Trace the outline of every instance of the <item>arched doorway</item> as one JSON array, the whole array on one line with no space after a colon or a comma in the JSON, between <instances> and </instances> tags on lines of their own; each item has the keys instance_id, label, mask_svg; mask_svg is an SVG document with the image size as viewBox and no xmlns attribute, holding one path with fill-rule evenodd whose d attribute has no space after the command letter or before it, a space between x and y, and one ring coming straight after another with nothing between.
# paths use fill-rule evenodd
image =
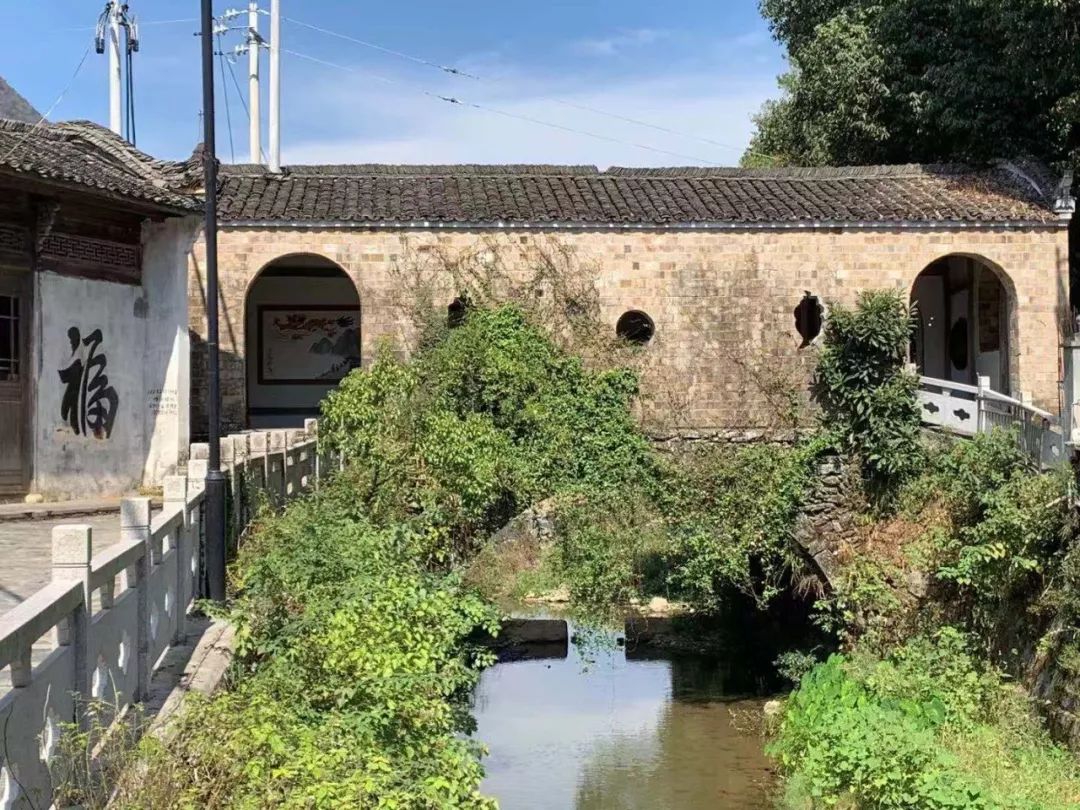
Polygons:
<instances>
[{"instance_id":1,"label":"arched doorway","mask_svg":"<svg viewBox=\"0 0 1080 810\"><path fill-rule=\"evenodd\" d=\"M964 255L950 255L935 261L918 276L912 288L911 301L916 310L916 327L912 343L912 359L924 376L975 385L979 376L988 377L993 390L1009 395L1011 387L1010 358L1011 339L1012 287L1008 277L984 260Z\"/></svg>"},{"instance_id":2,"label":"arched doorway","mask_svg":"<svg viewBox=\"0 0 1080 810\"><path fill-rule=\"evenodd\" d=\"M361 360L361 303L353 282L336 263L315 254L298 254L280 258L265 266L248 289L245 305L247 406L247 421L250 428L267 429L303 426L304 419L318 417L321 401Z\"/></svg>"}]
</instances>

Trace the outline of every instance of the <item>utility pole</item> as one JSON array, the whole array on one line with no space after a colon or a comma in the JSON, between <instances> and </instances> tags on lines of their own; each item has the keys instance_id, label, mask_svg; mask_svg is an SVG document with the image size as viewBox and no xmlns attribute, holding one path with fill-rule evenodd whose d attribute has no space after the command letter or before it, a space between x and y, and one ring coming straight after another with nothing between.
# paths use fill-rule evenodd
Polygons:
<instances>
[{"instance_id":1,"label":"utility pole","mask_svg":"<svg viewBox=\"0 0 1080 810\"><path fill-rule=\"evenodd\" d=\"M122 115L122 73L121 50L121 29L124 23L124 8L118 0L108 0L98 19L95 36L95 50L99 55L107 52L109 99L109 128L118 135L122 135L123 124Z\"/></svg>"},{"instance_id":2,"label":"utility pole","mask_svg":"<svg viewBox=\"0 0 1080 810\"><path fill-rule=\"evenodd\" d=\"M226 597L225 478L221 470L220 443L220 376L218 303L219 299L217 255L217 173L214 84L214 40L215 24L211 0L202 0L201 7L204 150L206 281L208 375L208 401L207 405L209 454L206 482L206 542L205 553L209 599L222 603Z\"/></svg>"},{"instance_id":3,"label":"utility pole","mask_svg":"<svg viewBox=\"0 0 1080 810\"><path fill-rule=\"evenodd\" d=\"M259 10L257 0L250 0L248 14L248 32L247 41L249 65L249 106L250 122L249 126L250 164L262 164L261 127L260 63L262 40L259 34Z\"/></svg>"},{"instance_id":4,"label":"utility pole","mask_svg":"<svg viewBox=\"0 0 1080 810\"><path fill-rule=\"evenodd\" d=\"M281 101L280 66L281 44L281 17L280 0L271 0L270 57L269 120L269 170L276 173L281 172L281 146L280 123Z\"/></svg>"},{"instance_id":5,"label":"utility pole","mask_svg":"<svg viewBox=\"0 0 1080 810\"><path fill-rule=\"evenodd\" d=\"M128 139L134 141L134 101L133 96L134 84L132 70L132 54L139 50L138 27L134 17L128 13L128 4L119 0L108 0L98 19L95 35L95 49L98 54L107 54L109 97L109 128L118 135L124 136L125 115L124 80L124 61L127 65L127 105Z\"/></svg>"}]
</instances>

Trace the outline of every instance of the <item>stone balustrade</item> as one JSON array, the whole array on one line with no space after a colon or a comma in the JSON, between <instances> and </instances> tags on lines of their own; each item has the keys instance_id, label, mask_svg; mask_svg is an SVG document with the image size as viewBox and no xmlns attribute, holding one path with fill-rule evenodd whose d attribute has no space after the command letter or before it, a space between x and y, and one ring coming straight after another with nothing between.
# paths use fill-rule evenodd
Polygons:
<instances>
[{"instance_id":1,"label":"stone balustrade","mask_svg":"<svg viewBox=\"0 0 1080 810\"><path fill-rule=\"evenodd\" d=\"M152 675L170 647L187 639L186 615L201 588L208 444L192 445L187 477L175 476L165 481L163 510L153 517L149 498L125 498L120 511L121 541L104 549L95 549L92 528L85 525L64 525L53 528L51 583L0 617L0 810L49 807L53 799L49 767L66 724L86 724L85 707L92 701L100 711L117 712L147 696ZM319 453L316 420L309 420L303 429L234 434L221 440L222 466L227 476L227 540L233 549L262 501L278 507L290 498L313 488L337 465ZM11 685L5 691L5 670Z\"/></svg>"}]
</instances>

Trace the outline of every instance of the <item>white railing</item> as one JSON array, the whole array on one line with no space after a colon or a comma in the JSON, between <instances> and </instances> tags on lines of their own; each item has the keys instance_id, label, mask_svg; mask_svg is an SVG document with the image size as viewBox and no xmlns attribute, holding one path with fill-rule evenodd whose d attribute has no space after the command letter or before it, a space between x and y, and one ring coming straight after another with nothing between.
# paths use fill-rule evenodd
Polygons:
<instances>
[{"instance_id":1,"label":"white railing","mask_svg":"<svg viewBox=\"0 0 1080 810\"><path fill-rule=\"evenodd\" d=\"M91 701L115 711L147 697L151 676L170 647L186 639L186 613L199 592L204 524L204 489L209 445L192 445L187 477L175 476L165 481L163 510L153 518L149 498L124 499L120 512L121 541L97 552L91 526L63 525L53 529L51 583L0 617L0 810L49 807L53 799L49 768L64 724L85 722L84 707ZM221 440L222 466L226 470L230 541L235 542L249 521L262 493L276 504L317 485L330 463L318 455L316 422L310 419L303 430L283 430L233 435ZM3 670L10 676L10 688L5 690Z\"/></svg>"},{"instance_id":2,"label":"white railing","mask_svg":"<svg viewBox=\"0 0 1080 810\"><path fill-rule=\"evenodd\" d=\"M980 377L977 386L920 376L919 398L923 423L957 434L971 436L998 428L1015 429L1020 450L1039 468L1050 468L1065 459L1064 437L1057 420L1051 413L1041 410L1026 402L1006 396L990 388L989 377Z\"/></svg>"}]
</instances>

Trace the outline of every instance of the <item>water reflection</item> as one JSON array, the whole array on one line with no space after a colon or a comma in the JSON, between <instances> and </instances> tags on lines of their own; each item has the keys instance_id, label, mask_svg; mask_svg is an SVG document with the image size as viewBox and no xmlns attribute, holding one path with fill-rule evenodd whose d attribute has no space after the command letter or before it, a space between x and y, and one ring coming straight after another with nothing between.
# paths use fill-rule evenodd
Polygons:
<instances>
[{"instance_id":1,"label":"water reflection","mask_svg":"<svg viewBox=\"0 0 1080 810\"><path fill-rule=\"evenodd\" d=\"M739 728L732 712L760 711L759 700L725 701L725 696L746 691L725 662L690 656L671 657L631 656L614 647L589 652L587 661L573 646L565 659L520 661L501 664L484 673L475 695L476 736L491 748L483 790L498 799L503 810L685 810L768 807L769 766L757 732Z\"/></svg>"}]
</instances>

